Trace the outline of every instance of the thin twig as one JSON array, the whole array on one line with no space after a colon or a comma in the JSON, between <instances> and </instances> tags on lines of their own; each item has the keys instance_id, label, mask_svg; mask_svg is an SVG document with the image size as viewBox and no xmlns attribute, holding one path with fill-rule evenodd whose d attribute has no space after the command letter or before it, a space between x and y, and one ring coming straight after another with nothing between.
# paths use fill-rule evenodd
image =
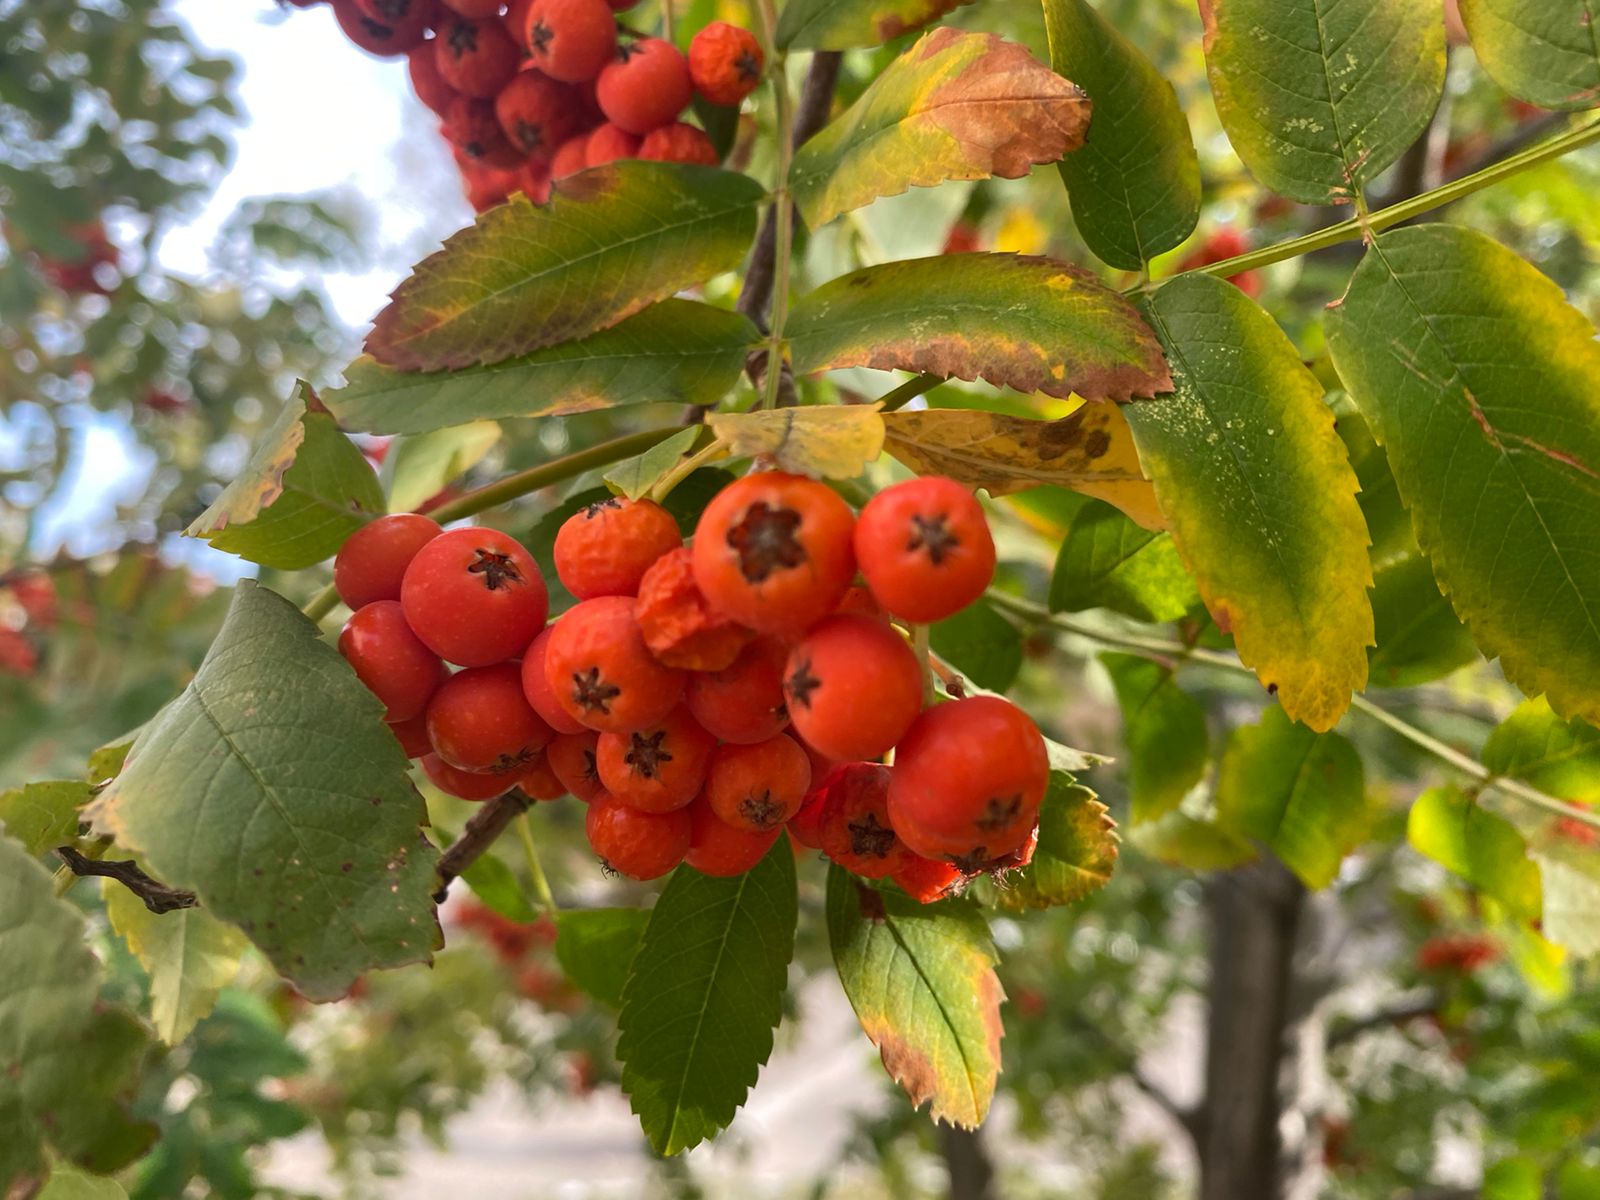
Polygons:
<instances>
[{"instance_id":1,"label":"thin twig","mask_svg":"<svg viewBox=\"0 0 1600 1200\"><path fill-rule=\"evenodd\" d=\"M1432 1015L1438 1011L1442 1002L1439 996L1431 994L1422 998L1399 1003L1356 1018L1352 1018L1335 1025L1327 1034L1326 1045L1330 1050L1346 1044L1373 1030L1400 1025L1412 1020Z\"/></svg>"},{"instance_id":2,"label":"thin twig","mask_svg":"<svg viewBox=\"0 0 1600 1200\"><path fill-rule=\"evenodd\" d=\"M116 880L141 899L149 911L158 915L172 911L196 907L199 901L193 892L168 886L146 874L133 860L105 861L87 857L71 846L61 846L55 851L76 877L102 877Z\"/></svg>"},{"instance_id":3,"label":"thin twig","mask_svg":"<svg viewBox=\"0 0 1600 1200\"><path fill-rule=\"evenodd\" d=\"M441 855L437 869L440 882L433 895L435 903L443 903L451 883L483 855L519 815L525 813L531 802L519 789L514 789L487 803L468 821L459 838Z\"/></svg>"}]
</instances>

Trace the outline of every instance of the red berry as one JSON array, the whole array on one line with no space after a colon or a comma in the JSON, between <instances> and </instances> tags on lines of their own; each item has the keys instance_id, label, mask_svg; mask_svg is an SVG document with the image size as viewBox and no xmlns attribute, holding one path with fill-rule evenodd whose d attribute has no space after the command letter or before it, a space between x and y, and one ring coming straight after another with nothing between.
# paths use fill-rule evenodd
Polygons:
<instances>
[{"instance_id":1,"label":"red berry","mask_svg":"<svg viewBox=\"0 0 1600 1200\"><path fill-rule=\"evenodd\" d=\"M590 135L586 132L567 138L556 151L551 161L551 174L554 179L560 180L586 168L587 148Z\"/></svg>"},{"instance_id":2,"label":"red berry","mask_svg":"<svg viewBox=\"0 0 1600 1200\"><path fill-rule=\"evenodd\" d=\"M800 735L821 753L836 760L877 758L897 744L923 707L923 679L916 655L894 627L873 618L839 614L820 623L789 652L784 687L789 715Z\"/></svg>"},{"instance_id":3,"label":"red berry","mask_svg":"<svg viewBox=\"0 0 1600 1200\"><path fill-rule=\"evenodd\" d=\"M441 791L461 799L472 801L483 801L495 798L510 790L516 783L515 776L490 772L481 773L464 771L446 764L436 753L429 753L419 758L419 764L427 778Z\"/></svg>"},{"instance_id":4,"label":"red berry","mask_svg":"<svg viewBox=\"0 0 1600 1200\"><path fill-rule=\"evenodd\" d=\"M933 623L953 615L980 597L993 579L997 554L983 509L967 488L945 477L926 477L899 483L875 495L861 511L855 529L853 551L873 595L886 610L908 622Z\"/></svg>"},{"instance_id":5,"label":"red berry","mask_svg":"<svg viewBox=\"0 0 1600 1200\"><path fill-rule=\"evenodd\" d=\"M855 518L843 500L825 485L803 477L777 472L762 472L739 479L722 490L702 512L694 541L695 582L710 603L729 617L760 632L796 636L835 610L856 572L851 540Z\"/></svg>"},{"instance_id":6,"label":"red berry","mask_svg":"<svg viewBox=\"0 0 1600 1200\"><path fill-rule=\"evenodd\" d=\"M534 68L519 71L495 98L495 111L503 132L512 144L524 154L548 163L556 150L577 128L577 102L572 86L553 80Z\"/></svg>"},{"instance_id":7,"label":"red berry","mask_svg":"<svg viewBox=\"0 0 1600 1200\"><path fill-rule=\"evenodd\" d=\"M498 20L476 21L453 15L439 24L434 42L440 74L449 85L462 94L479 99L491 99L506 86L518 71L521 54L516 44Z\"/></svg>"},{"instance_id":8,"label":"red berry","mask_svg":"<svg viewBox=\"0 0 1600 1200\"><path fill-rule=\"evenodd\" d=\"M682 706L658 723L628 734L602 733L597 741L596 758L601 783L616 799L648 812L668 812L684 807L700 792L716 740L699 726Z\"/></svg>"},{"instance_id":9,"label":"red berry","mask_svg":"<svg viewBox=\"0 0 1600 1200\"><path fill-rule=\"evenodd\" d=\"M674 162L716 166L720 160L715 147L705 132L696 127L680 122L674 122L651 131L643 137L638 150L638 158L649 161Z\"/></svg>"},{"instance_id":10,"label":"red berry","mask_svg":"<svg viewBox=\"0 0 1600 1200\"><path fill-rule=\"evenodd\" d=\"M636 880L649 880L665 875L682 861L690 846L693 821L687 808L665 813L650 813L628 805L608 795L602 795L591 803L586 814L585 829L590 845L608 868Z\"/></svg>"},{"instance_id":11,"label":"red berry","mask_svg":"<svg viewBox=\"0 0 1600 1200\"><path fill-rule=\"evenodd\" d=\"M456 156L466 187L466 195L475 212L481 212L505 202L519 186L518 171L494 168L467 158L456 148ZM421 507L428 510L449 498L450 489L446 488L438 497Z\"/></svg>"},{"instance_id":12,"label":"red berry","mask_svg":"<svg viewBox=\"0 0 1600 1200\"><path fill-rule=\"evenodd\" d=\"M484 666L520 655L545 624L548 608L547 589L535 563L524 547L504 533L489 528L462 528L439 535L419 551L405 572L400 599L408 621L421 640L447 661L463 666Z\"/></svg>"},{"instance_id":13,"label":"red berry","mask_svg":"<svg viewBox=\"0 0 1600 1200\"><path fill-rule=\"evenodd\" d=\"M385 719L395 723L409 720L421 713L447 674L443 662L410 630L398 601L384 600L363 606L350 617L339 636L338 647L364 685L386 705Z\"/></svg>"},{"instance_id":14,"label":"red berry","mask_svg":"<svg viewBox=\"0 0 1600 1200\"><path fill-rule=\"evenodd\" d=\"M399 600L404 573L418 551L442 532L438 523L425 516L405 513L380 517L357 530L349 536L335 557L333 576L335 587L342 601L353 611L378 600Z\"/></svg>"},{"instance_id":15,"label":"red berry","mask_svg":"<svg viewBox=\"0 0 1600 1200\"><path fill-rule=\"evenodd\" d=\"M755 833L765 833L786 823L799 811L811 784L811 764L805 752L793 739L781 734L754 745L719 745L712 756L704 788L704 798L720 819L728 825Z\"/></svg>"},{"instance_id":16,"label":"red berry","mask_svg":"<svg viewBox=\"0 0 1600 1200\"><path fill-rule=\"evenodd\" d=\"M902 865L910 853L889 818L888 796L891 770L875 763L845 763L835 768L823 782L825 797L819 823L822 852L843 868L868 879L885 878Z\"/></svg>"},{"instance_id":17,"label":"red berry","mask_svg":"<svg viewBox=\"0 0 1600 1200\"><path fill-rule=\"evenodd\" d=\"M712 104L736 106L759 85L764 63L764 54L758 41L749 30L721 21L714 21L703 27L691 40L688 62L694 88Z\"/></svg>"},{"instance_id":18,"label":"red berry","mask_svg":"<svg viewBox=\"0 0 1600 1200\"><path fill-rule=\"evenodd\" d=\"M588 804L605 792L598 773L597 754L598 734L586 729L581 733L557 736L546 749L546 758L552 770L562 782L568 793Z\"/></svg>"},{"instance_id":19,"label":"red berry","mask_svg":"<svg viewBox=\"0 0 1600 1200\"><path fill-rule=\"evenodd\" d=\"M688 865L703 874L718 877L732 877L744 874L763 859L782 832L781 825L761 832L730 826L718 817L703 796L694 802L689 811L692 821L690 847L683 859Z\"/></svg>"},{"instance_id":20,"label":"red berry","mask_svg":"<svg viewBox=\"0 0 1600 1200\"><path fill-rule=\"evenodd\" d=\"M848 590L835 610L836 614L848 614L868 617L885 622L890 618L868 588L853 584Z\"/></svg>"},{"instance_id":21,"label":"red berry","mask_svg":"<svg viewBox=\"0 0 1600 1200\"><path fill-rule=\"evenodd\" d=\"M490 101L458 95L448 104L440 132L471 162L509 172L523 163L523 156L506 138ZM515 187L516 178L513 174L505 190L506 194Z\"/></svg>"},{"instance_id":22,"label":"red berry","mask_svg":"<svg viewBox=\"0 0 1600 1200\"><path fill-rule=\"evenodd\" d=\"M647 570L663 556L682 545L682 538L674 517L650 500L632 501L618 497L607 497L580 510L563 523L554 542L553 563L561 582L576 598L587 599L602 596L633 596Z\"/></svg>"},{"instance_id":23,"label":"red berry","mask_svg":"<svg viewBox=\"0 0 1600 1200\"><path fill-rule=\"evenodd\" d=\"M432 745L428 738L425 712L406 721L390 723L390 729L400 743L408 758L416 759L432 752Z\"/></svg>"},{"instance_id":24,"label":"red berry","mask_svg":"<svg viewBox=\"0 0 1600 1200\"><path fill-rule=\"evenodd\" d=\"M900 889L922 904L932 903L957 893L968 878L957 867L945 861L925 858L908 852L890 876Z\"/></svg>"},{"instance_id":25,"label":"red berry","mask_svg":"<svg viewBox=\"0 0 1600 1200\"><path fill-rule=\"evenodd\" d=\"M626 597L601 597L576 604L555 626L546 649L546 676L558 703L571 717L600 732L628 733L658 723L677 706L684 689L684 673L656 662L645 644L634 615L634 600Z\"/></svg>"},{"instance_id":26,"label":"red berry","mask_svg":"<svg viewBox=\"0 0 1600 1200\"><path fill-rule=\"evenodd\" d=\"M535 65L553 78L569 82L581 82L595 78L610 60L616 48L616 23L611 8L602 0L535 0L526 13L523 40Z\"/></svg>"},{"instance_id":27,"label":"red berry","mask_svg":"<svg viewBox=\"0 0 1600 1200\"><path fill-rule=\"evenodd\" d=\"M979 696L926 709L898 745L889 796L892 825L911 849L925 857L949 860L964 870L975 870L1024 846L1036 824L1039 807L1048 785L1049 768L1045 742L1031 719L1014 705L999 697Z\"/></svg>"},{"instance_id":28,"label":"red berry","mask_svg":"<svg viewBox=\"0 0 1600 1200\"><path fill-rule=\"evenodd\" d=\"M440 0L443 4L457 14L472 19L486 19L499 15L501 0ZM382 3L386 0L376 0L376 2Z\"/></svg>"},{"instance_id":29,"label":"red berry","mask_svg":"<svg viewBox=\"0 0 1600 1200\"><path fill-rule=\"evenodd\" d=\"M522 792L537 801L552 801L567 795L569 790L552 769L546 754L540 753L518 777L517 785Z\"/></svg>"},{"instance_id":30,"label":"red berry","mask_svg":"<svg viewBox=\"0 0 1600 1200\"><path fill-rule=\"evenodd\" d=\"M643 135L674 120L692 100L693 89L687 60L677 48L663 39L645 38L618 46L615 59L598 74L596 94L602 111L610 122L629 132Z\"/></svg>"},{"instance_id":31,"label":"red berry","mask_svg":"<svg viewBox=\"0 0 1600 1200\"><path fill-rule=\"evenodd\" d=\"M413 48L408 55L408 71L413 90L418 99L429 109L440 116L444 116L452 99L458 94L439 71L437 50L431 41L424 41Z\"/></svg>"},{"instance_id":32,"label":"red berry","mask_svg":"<svg viewBox=\"0 0 1600 1200\"><path fill-rule=\"evenodd\" d=\"M691 548L679 546L657 560L640 579L635 613L649 650L664 664L693 671L719 671L729 666L755 635L710 608L694 582Z\"/></svg>"},{"instance_id":33,"label":"red berry","mask_svg":"<svg viewBox=\"0 0 1600 1200\"><path fill-rule=\"evenodd\" d=\"M590 167L601 166L615 161L636 158L639 146L640 138L609 123L599 125L589 136L585 150L585 166Z\"/></svg>"},{"instance_id":34,"label":"red berry","mask_svg":"<svg viewBox=\"0 0 1600 1200\"><path fill-rule=\"evenodd\" d=\"M822 850L822 820L826 810L827 792L823 782L831 772L831 767L822 774L813 776L813 785L804 798L801 806L788 822L786 828L792 840L800 846L814 850Z\"/></svg>"},{"instance_id":35,"label":"red berry","mask_svg":"<svg viewBox=\"0 0 1600 1200\"><path fill-rule=\"evenodd\" d=\"M364 12L355 0L332 0L334 15L345 35L353 44L375 56L386 57L404 55L423 40L431 17L431 5L418 5L415 12L402 21L378 20Z\"/></svg>"},{"instance_id":36,"label":"red berry","mask_svg":"<svg viewBox=\"0 0 1600 1200\"><path fill-rule=\"evenodd\" d=\"M517 187L532 203L542 205L548 201L550 195L552 178L548 159L537 157L530 157L517 172Z\"/></svg>"},{"instance_id":37,"label":"red berry","mask_svg":"<svg viewBox=\"0 0 1600 1200\"><path fill-rule=\"evenodd\" d=\"M523 689L528 702L537 714L558 734L570 734L584 732L587 727L568 714L556 699L547 677L545 663L549 638L554 626L549 626L534 639L523 656L521 667Z\"/></svg>"},{"instance_id":38,"label":"red berry","mask_svg":"<svg viewBox=\"0 0 1600 1200\"><path fill-rule=\"evenodd\" d=\"M518 663L503 663L468 669L454 675L439 687L427 707L428 736L442 760L462 770L516 774L524 769L555 734L525 700Z\"/></svg>"},{"instance_id":39,"label":"red berry","mask_svg":"<svg viewBox=\"0 0 1600 1200\"><path fill-rule=\"evenodd\" d=\"M686 696L691 711L704 728L723 741L741 744L760 743L781 732L790 722L783 691L784 670L789 649L775 638L761 637L750 643L729 666L720 671L691 675Z\"/></svg>"},{"instance_id":40,"label":"red berry","mask_svg":"<svg viewBox=\"0 0 1600 1200\"><path fill-rule=\"evenodd\" d=\"M21 574L14 575L6 586L16 604L20 606L29 626L48 630L56 625L59 615L59 596L52 576L43 570L28 570Z\"/></svg>"}]
</instances>

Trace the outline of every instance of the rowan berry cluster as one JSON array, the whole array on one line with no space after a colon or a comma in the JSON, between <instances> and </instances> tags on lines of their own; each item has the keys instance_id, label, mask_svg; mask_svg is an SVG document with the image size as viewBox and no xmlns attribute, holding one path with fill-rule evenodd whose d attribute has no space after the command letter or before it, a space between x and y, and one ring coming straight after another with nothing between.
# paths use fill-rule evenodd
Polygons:
<instances>
[{"instance_id":1,"label":"rowan berry cluster","mask_svg":"<svg viewBox=\"0 0 1600 1200\"><path fill-rule=\"evenodd\" d=\"M703 129L679 119L696 93L713 105L737 107L761 80L764 52L751 32L719 20L697 31L687 56L670 42L620 27L615 12L632 8L636 0L403 0L330 0L337 20L351 41L374 55L407 57L412 86L420 101L441 118L440 131L453 148L472 203L479 212L520 191L539 204L548 198L552 181L589 167L627 158L715 165L720 156ZM291 0L300 8L320 0Z\"/></svg>"},{"instance_id":2,"label":"rowan berry cluster","mask_svg":"<svg viewBox=\"0 0 1600 1200\"><path fill-rule=\"evenodd\" d=\"M467 800L486 800L517 787L538 800L571 794L588 803L586 831L593 849L612 869L639 880L661 876L683 861L709 875L737 875L755 865L783 833L867 878L891 878L924 902L948 893L977 873L1022 865L1030 855L1049 772L1044 741L1031 719L1003 698L983 695L929 706L925 669L906 631L953 615L977 599L992 580L996 552L983 510L970 491L948 478L928 477L897 484L871 498L858 515L826 484L776 471L754 473L726 486L706 507L687 546L672 515L653 501L609 498L578 511L561 526L553 547L553 570L578 603L548 625L546 583L526 549L503 533L478 527L448 530L415 513L379 518L349 538L334 564L337 590L353 611L339 645L363 682L387 705L390 726L436 787Z\"/></svg>"}]
</instances>

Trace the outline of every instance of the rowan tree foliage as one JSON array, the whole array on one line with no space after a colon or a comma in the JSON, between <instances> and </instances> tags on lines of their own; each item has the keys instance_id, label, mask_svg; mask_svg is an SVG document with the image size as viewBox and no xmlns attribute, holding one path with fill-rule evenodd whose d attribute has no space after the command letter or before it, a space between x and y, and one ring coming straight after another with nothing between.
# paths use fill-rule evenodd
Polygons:
<instances>
[{"instance_id":1,"label":"rowan tree foliage","mask_svg":"<svg viewBox=\"0 0 1600 1200\"><path fill-rule=\"evenodd\" d=\"M930 1155L950 1196L1578 1200L1600 1193L1596 918L1600 916L1600 223L1600 49L1591 0L795 0L294 2L262 19L338 23L361 51L409 60L411 86L440 119L478 216L400 278L356 351L314 281L370 250L349 203L294 191L243 206L201 283L165 269L159 247L228 169L238 64L200 48L158 0L0 1L0 787L0 1191L9 1197L256 1195L273 1145L316 1128L349 1192L380 1191L410 1133L447 1140L450 1119L505 1081L536 1099L620 1086L672 1193L695 1189L681 1152L742 1131L737 1113L818 985L842 988L899 1099L860 1125L836 1194L923 1195ZM477 624L398 594L363 608L332 560L388 515L421 512L449 527L485 587L541 575L561 634L533 642L545 605L499 595ZM912 834L889 778L920 780L919 822L962 801L961 713L1007 712L986 742L1040 748L1039 793L981 818L1035 838L979 856L954 823ZM39 532L85 419L98 411L154 466L88 558L43 553ZM913 476L961 498L995 543L945 611L894 579L892 505ZM634 654L637 681L688 689L684 715L599 722L619 692L590 677L574 709L529 662L582 666ZM850 585L854 561L825 562L806 509L846 530L864 573L853 599L756 590L710 561L707 545ZM624 792L625 738L645 724L715 780ZM387 692L352 638L379 622L418 640L419 675ZM178 530L242 561L246 581L218 588L173 550ZM826 720L794 708L863 661L880 672ZM501 692L529 713L510 756L477 719ZM845 806L885 838L842 843L814 823ZM807 770L761 723L789 718L813 752ZM887 766L815 767L830 743L861 759L898 744ZM678 622L633 644L634 612L653 603ZM772 645L702 691L758 629ZM739 526L751 495L794 527ZM765 671L789 707L749 712ZM474 767L517 771L469 802ZM439 716L439 655L461 667ZM572 634L603 609L607 637Z\"/></svg>"}]
</instances>

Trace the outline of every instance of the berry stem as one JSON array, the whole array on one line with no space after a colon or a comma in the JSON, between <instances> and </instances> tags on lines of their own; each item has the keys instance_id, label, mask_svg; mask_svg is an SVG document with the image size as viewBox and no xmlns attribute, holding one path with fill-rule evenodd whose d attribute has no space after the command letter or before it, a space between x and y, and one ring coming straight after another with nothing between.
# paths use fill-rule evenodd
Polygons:
<instances>
[{"instance_id":1,"label":"berry stem","mask_svg":"<svg viewBox=\"0 0 1600 1200\"><path fill-rule=\"evenodd\" d=\"M675 23L674 0L661 0L661 38L671 44L675 44Z\"/></svg>"},{"instance_id":2,"label":"berry stem","mask_svg":"<svg viewBox=\"0 0 1600 1200\"><path fill-rule=\"evenodd\" d=\"M648 492L648 498L658 503L662 502L678 484L703 465L727 456L727 447L719 440L713 438L711 442L688 456L659 480Z\"/></svg>"},{"instance_id":3,"label":"berry stem","mask_svg":"<svg viewBox=\"0 0 1600 1200\"><path fill-rule=\"evenodd\" d=\"M923 688L923 706L927 707L935 701L935 681L931 663L931 627L927 624L913 624L911 628L913 646L921 672Z\"/></svg>"},{"instance_id":4,"label":"berry stem","mask_svg":"<svg viewBox=\"0 0 1600 1200\"><path fill-rule=\"evenodd\" d=\"M777 407L783 360L783 332L787 317L792 261L794 215L789 192L789 181L795 146L785 56L776 44L777 13L773 0L758 0L769 63L769 73L774 99L774 120L778 146L776 182L773 192L775 234L773 284L762 407L770 409Z\"/></svg>"},{"instance_id":5,"label":"berry stem","mask_svg":"<svg viewBox=\"0 0 1600 1200\"><path fill-rule=\"evenodd\" d=\"M542 866L532 834L531 823L528 815L525 811L516 820L518 835L537 897L546 914L554 917L559 911L551 888Z\"/></svg>"},{"instance_id":6,"label":"berry stem","mask_svg":"<svg viewBox=\"0 0 1600 1200\"><path fill-rule=\"evenodd\" d=\"M942 376L926 374L914 377L880 397L881 412L896 411L912 400L926 393L945 381Z\"/></svg>"},{"instance_id":7,"label":"berry stem","mask_svg":"<svg viewBox=\"0 0 1600 1200\"><path fill-rule=\"evenodd\" d=\"M1173 669L1191 663L1255 677L1255 671L1233 655L1190 646L1183 643L1103 630L1051 612L1035 603L991 588L985 595L990 602L1037 628L1059 631L1154 659ZM1543 810L1600 830L1600 813L1552 796L1519 780L1493 773L1481 763L1358 693L1351 696L1351 708L1378 722L1473 780L1479 788L1493 788Z\"/></svg>"}]
</instances>

